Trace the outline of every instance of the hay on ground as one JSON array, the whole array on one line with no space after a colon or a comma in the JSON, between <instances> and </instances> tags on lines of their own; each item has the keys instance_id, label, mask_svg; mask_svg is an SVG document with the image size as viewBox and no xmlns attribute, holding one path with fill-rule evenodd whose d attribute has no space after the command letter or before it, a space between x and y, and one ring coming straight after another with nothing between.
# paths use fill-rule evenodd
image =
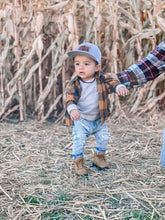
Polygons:
<instances>
[{"instance_id":1,"label":"hay on ground","mask_svg":"<svg viewBox=\"0 0 165 220\"><path fill-rule=\"evenodd\" d=\"M89 174L88 178L78 177L73 173L72 161L71 156L72 140L71 127L67 127L63 125L58 125L48 122L41 125L34 121L25 122L17 124L0 123L0 128L0 191L0 219L26 220L53 219L114 219L141 219L165 219L165 172L161 166L160 161L160 155L165 116L163 115L155 114L139 118L134 117L127 120L122 118L118 119L110 118L108 121L108 125L111 135L111 139L108 147L107 156L107 160L111 169L101 172L92 166L92 161L95 142L94 136L89 138L85 149L85 163Z\"/></svg>"}]
</instances>

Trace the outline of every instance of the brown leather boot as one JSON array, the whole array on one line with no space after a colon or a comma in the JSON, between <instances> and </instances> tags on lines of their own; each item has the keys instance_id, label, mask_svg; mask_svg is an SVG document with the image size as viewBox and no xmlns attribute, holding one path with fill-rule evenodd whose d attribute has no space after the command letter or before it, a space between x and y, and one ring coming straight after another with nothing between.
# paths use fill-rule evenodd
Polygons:
<instances>
[{"instance_id":1,"label":"brown leather boot","mask_svg":"<svg viewBox=\"0 0 165 220\"><path fill-rule=\"evenodd\" d=\"M109 168L106 162L105 157L105 153L98 152L100 153L96 154L96 152L94 153L93 166L94 166L98 168L99 170L103 170Z\"/></svg>"},{"instance_id":2,"label":"brown leather boot","mask_svg":"<svg viewBox=\"0 0 165 220\"><path fill-rule=\"evenodd\" d=\"M76 174L80 176L86 175L84 176L88 175L86 170L84 166L84 158L82 157L80 157L74 160L74 169Z\"/></svg>"}]
</instances>

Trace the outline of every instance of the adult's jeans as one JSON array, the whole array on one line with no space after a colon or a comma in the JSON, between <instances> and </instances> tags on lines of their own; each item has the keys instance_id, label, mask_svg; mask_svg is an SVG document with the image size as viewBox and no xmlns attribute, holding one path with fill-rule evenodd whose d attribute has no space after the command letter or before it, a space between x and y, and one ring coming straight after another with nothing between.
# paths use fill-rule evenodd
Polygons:
<instances>
[{"instance_id":1,"label":"adult's jeans","mask_svg":"<svg viewBox=\"0 0 165 220\"><path fill-rule=\"evenodd\" d=\"M162 135L163 142L162 140L162 146L160 158L161 163L164 169L165 169L165 127Z\"/></svg>"}]
</instances>

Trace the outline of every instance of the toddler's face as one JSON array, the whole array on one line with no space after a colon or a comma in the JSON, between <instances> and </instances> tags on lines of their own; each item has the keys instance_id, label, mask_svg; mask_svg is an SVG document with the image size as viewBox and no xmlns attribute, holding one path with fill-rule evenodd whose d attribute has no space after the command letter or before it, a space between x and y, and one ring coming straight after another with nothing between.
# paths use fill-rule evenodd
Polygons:
<instances>
[{"instance_id":1,"label":"toddler's face","mask_svg":"<svg viewBox=\"0 0 165 220\"><path fill-rule=\"evenodd\" d=\"M91 58L84 56L76 56L74 60L75 71L78 76L81 77L82 80L85 81L92 79L94 77L94 73L98 71L99 71L100 67L100 65L97 65L95 61Z\"/></svg>"}]
</instances>

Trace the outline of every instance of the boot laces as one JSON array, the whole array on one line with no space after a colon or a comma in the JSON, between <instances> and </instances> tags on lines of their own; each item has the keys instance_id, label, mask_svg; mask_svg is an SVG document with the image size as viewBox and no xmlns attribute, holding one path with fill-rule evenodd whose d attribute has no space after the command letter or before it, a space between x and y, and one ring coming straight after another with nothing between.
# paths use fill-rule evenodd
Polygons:
<instances>
[{"instance_id":1,"label":"boot laces","mask_svg":"<svg viewBox=\"0 0 165 220\"><path fill-rule=\"evenodd\" d=\"M84 163L83 159L80 159L77 165L79 168L83 168L84 167Z\"/></svg>"},{"instance_id":2,"label":"boot laces","mask_svg":"<svg viewBox=\"0 0 165 220\"><path fill-rule=\"evenodd\" d=\"M98 156L100 160L105 161L105 156L104 155L100 155Z\"/></svg>"}]
</instances>

